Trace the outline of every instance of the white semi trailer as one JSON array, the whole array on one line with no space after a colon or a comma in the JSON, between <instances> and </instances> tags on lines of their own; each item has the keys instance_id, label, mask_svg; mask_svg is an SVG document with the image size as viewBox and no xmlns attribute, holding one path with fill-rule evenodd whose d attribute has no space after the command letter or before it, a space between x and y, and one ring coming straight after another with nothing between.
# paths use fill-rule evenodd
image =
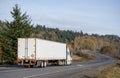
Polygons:
<instances>
[{"instance_id":1,"label":"white semi trailer","mask_svg":"<svg viewBox=\"0 0 120 78\"><path fill-rule=\"evenodd\" d=\"M57 65L70 65L71 63L72 58L71 57L69 50L69 49L66 44L52 41L40 39L38 38L18 38L18 55L17 62L18 60L18 65L21 65L30 67L34 66L45 67L48 65L54 64Z\"/></svg>"}]
</instances>

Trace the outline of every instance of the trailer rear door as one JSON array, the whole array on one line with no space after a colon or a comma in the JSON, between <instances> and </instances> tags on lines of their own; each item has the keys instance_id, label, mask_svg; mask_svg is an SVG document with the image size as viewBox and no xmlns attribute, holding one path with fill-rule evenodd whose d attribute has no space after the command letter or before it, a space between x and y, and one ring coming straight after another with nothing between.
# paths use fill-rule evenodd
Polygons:
<instances>
[{"instance_id":1,"label":"trailer rear door","mask_svg":"<svg viewBox=\"0 0 120 78\"><path fill-rule=\"evenodd\" d=\"M18 59L35 59L35 38L18 38Z\"/></svg>"},{"instance_id":2,"label":"trailer rear door","mask_svg":"<svg viewBox=\"0 0 120 78\"><path fill-rule=\"evenodd\" d=\"M36 42L35 38L29 38L28 41L28 58L31 59L35 59L35 46L36 48L35 42Z\"/></svg>"}]
</instances>

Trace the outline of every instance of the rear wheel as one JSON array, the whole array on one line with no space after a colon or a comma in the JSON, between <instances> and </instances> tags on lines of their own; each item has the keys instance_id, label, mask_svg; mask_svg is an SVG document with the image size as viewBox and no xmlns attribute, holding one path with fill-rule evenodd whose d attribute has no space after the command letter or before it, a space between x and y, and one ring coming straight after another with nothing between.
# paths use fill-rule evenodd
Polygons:
<instances>
[{"instance_id":1,"label":"rear wheel","mask_svg":"<svg viewBox=\"0 0 120 78\"><path fill-rule=\"evenodd\" d=\"M38 67L42 67L40 68L46 67L47 63L46 65L46 61L37 61L36 66Z\"/></svg>"},{"instance_id":2,"label":"rear wheel","mask_svg":"<svg viewBox=\"0 0 120 78\"><path fill-rule=\"evenodd\" d=\"M41 61L40 66L42 69L44 66L43 61Z\"/></svg>"},{"instance_id":3,"label":"rear wheel","mask_svg":"<svg viewBox=\"0 0 120 78\"><path fill-rule=\"evenodd\" d=\"M43 67L46 67L46 61L43 62Z\"/></svg>"}]
</instances>

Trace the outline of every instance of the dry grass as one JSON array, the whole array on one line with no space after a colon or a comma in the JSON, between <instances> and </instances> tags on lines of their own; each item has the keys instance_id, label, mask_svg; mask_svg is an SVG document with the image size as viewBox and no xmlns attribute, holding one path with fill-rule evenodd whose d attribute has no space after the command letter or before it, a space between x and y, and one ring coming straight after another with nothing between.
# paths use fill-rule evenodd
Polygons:
<instances>
[{"instance_id":1,"label":"dry grass","mask_svg":"<svg viewBox=\"0 0 120 78\"><path fill-rule=\"evenodd\" d=\"M72 61L79 62L83 61L82 60L82 57L76 56L78 55L73 55L72 57Z\"/></svg>"},{"instance_id":2,"label":"dry grass","mask_svg":"<svg viewBox=\"0 0 120 78\"><path fill-rule=\"evenodd\" d=\"M93 56L89 56L86 58L87 57L82 57L75 55L73 55L72 58L73 61L78 62L83 62L93 60L97 59Z\"/></svg>"},{"instance_id":3,"label":"dry grass","mask_svg":"<svg viewBox=\"0 0 120 78\"><path fill-rule=\"evenodd\" d=\"M120 78L120 65L116 64L116 65L106 68L102 71L100 71L102 72L98 74L94 77L92 78Z\"/></svg>"}]
</instances>

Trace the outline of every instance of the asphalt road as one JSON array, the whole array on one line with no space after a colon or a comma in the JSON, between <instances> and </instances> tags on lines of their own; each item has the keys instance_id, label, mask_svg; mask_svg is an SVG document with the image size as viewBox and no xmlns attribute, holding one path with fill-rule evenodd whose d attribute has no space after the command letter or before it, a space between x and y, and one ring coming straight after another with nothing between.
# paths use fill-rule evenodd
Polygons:
<instances>
[{"instance_id":1,"label":"asphalt road","mask_svg":"<svg viewBox=\"0 0 120 78\"><path fill-rule=\"evenodd\" d=\"M97 60L86 62L81 62L83 63L78 62L71 64L73 65L67 66L49 66L45 68L26 68L19 66L6 66L0 67L0 78L72 78L72 74L73 75L77 73L82 73L84 70L84 72L91 68L95 68L94 69L100 66L103 66L107 64L107 65L110 64L111 64L117 61L117 60L114 59L107 56L102 55L97 53L92 53L91 51L91 54L97 57Z\"/></svg>"}]
</instances>

